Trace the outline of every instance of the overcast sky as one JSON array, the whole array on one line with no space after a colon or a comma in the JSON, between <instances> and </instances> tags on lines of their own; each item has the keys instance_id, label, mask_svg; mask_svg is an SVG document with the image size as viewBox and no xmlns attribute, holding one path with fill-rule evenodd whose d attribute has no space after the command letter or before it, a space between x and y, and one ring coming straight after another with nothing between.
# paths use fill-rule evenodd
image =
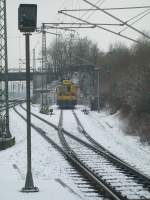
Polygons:
<instances>
[{"instance_id":1,"label":"overcast sky","mask_svg":"<svg viewBox=\"0 0 150 200\"><path fill-rule=\"evenodd\" d=\"M8 55L9 67L18 67L19 59L23 59L25 57L24 52L24 37L18 30L18 8L19 4L24 3L36 3L38 7L38 15L37 19L39 27L42 22L73 22L73 19L60 14L57 14L58 10L65 9L90 8L93 8L81 0L6 0L7 4L8 38ZM99 48L107 52L110 44L117 42L122 42L129 46L134 43L97 28L93 29L87 29L77 30L80 36L82 37L86 36L94 42L98 44ZM103 8L113 7L136 6L146 6L150 5L150 0L141 0L143 1L135 0L88 0L93 3L98 3L97 5ZM93 13L94 12L87 13L83 12L69 13L79 17L83 15L83 18L90 22L101 23L118 23L117 21L103 14L99 11L97 11ZM137 9L135 10L123 10L111 11L112 14L115 15L125 21L142 12L148 9ZM150 13L138 22L132 25L142 31L144 30L150 33ZM32 49L36 47L36 55L38 56L39 51L41 47L41 34L34 33L31 38L31 59L32 57ZM135 39L141 35L130 29L128 29L122 33L128 36ZM55 39L55 36L51 35L47 35L48 44ZM107 26L107 28L110 28L115 31L119 32L122 28L116 26L114 27ZM66 32L62 34L67 34Z\"/></svg>"}]
</instances>

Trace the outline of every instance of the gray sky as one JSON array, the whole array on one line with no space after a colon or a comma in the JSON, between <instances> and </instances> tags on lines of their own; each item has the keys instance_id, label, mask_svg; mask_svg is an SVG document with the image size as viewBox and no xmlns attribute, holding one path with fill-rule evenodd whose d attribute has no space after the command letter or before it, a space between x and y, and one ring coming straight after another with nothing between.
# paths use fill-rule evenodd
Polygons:
<instances>
[{"instance_id":1,"label":"gray sky","mask_svg":"<svg viewBox=\"0 0 150 200\"><path fill-rule=\"evenodd\" d=\"M25 57L24 52L24 36L17 30L18 26L18 8L19 4L24 3L36 3L38 7L38 17L37 19L39 27L42 22L74 22L74 20L70 18L63 15L57 14L57 11L63 9L91 8L92 7L85 3L81 0L7 0L7 10L8 32L8 57L9 67L18 67L18 63L19 58L22 59ZM106 32L100 29L96 28L97 29L91 29L77 30L80 36L86 36L93 41L98 44L99 48L106 51L108 50L110 44L117 42L122 42L129 46L134 43L127 40ZM136 0L103 0L99 0L99 6L102 2L101 8L115 7L132 6L139 6L150 5L150 0L144 0L140 1ZM93 12L87 13L69 13L75 15L79 17L84 14L83 18L91 22L104 23L118 23L117 21L103 14L99 11ZM128 10L112 11L110 12L125 21L131 18L137 14L147 9L139 9L137 10ZM150 14L149 14L137 23L132 25L142 31L144 30L150 33ZM36 56L41 48L41 34L34 33L31 39L31 58L32 56L32 49L36 47ZM141 35L136 33L130 29L128 29L122 33L135 39ZM56 37L52 35L47 35L47 40L49 44ZM113 27L107 26L107 28L113 29L111 30L118 31L122 29L119 27ZM98 2L98 0L88 0L93 3ZM62 34L67 34L66 32Z\"/></svg>"}]
</instances>

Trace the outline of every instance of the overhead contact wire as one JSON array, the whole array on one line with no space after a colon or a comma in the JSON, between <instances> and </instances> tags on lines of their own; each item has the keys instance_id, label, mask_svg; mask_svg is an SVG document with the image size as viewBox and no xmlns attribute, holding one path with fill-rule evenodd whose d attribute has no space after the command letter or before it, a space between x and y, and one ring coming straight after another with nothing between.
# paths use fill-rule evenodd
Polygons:
<instances>
[{"instance_id":1,"label":"overhead contact wire","mask_svg":"<svg viewBox=\"0 0 150 200\"><path fill-rule=\"evenodd\" d=\"M95 25L95 27L97 27L106 31L114 34L121 37L129 40L136 43L140 43L140 42L129 37L118 33L107 28L102 27L93 23L87 21L74 16L69 14L62 11L58 11L58 13L60 13L73 18L86 23L91 25Z\"/></svg>"},{"instance_id":2,"label":"overhead contact wire","mask_svg":"<svg viewBox=\"0 0 150 200\"><path fill-rule=\"evenodd\" d=\"M149 11L149 12L148 12L139 18L130 24L132 25L136 23L149 14L150 14L150 13L150 9L147 9L147 11ZM125 28L118 32L121 33L128 29L128 27ZM128 22L132 20L131 19L129 20L128 21ZM135 17L134 16L134 18L135 18ZM133 18L132 17L132 19L133 19Z\"/></svg>"},{"instance_id":3,"label":"overhead contact wire","mask_svg":"<svg viewBox=\"0 0 150 200\"><path fill-rule=\"evenodd\" d=\"M100 11L104 13L114 19L118 21L132 29L145 37L149 39L150 39L150 37L141 31L137 29L131 25L125 22L119 18L115 16L103 9L101 9L101 8L86 0L82 0L85 2L90 5L94 7Z\"/></svg>"}]
</instances>

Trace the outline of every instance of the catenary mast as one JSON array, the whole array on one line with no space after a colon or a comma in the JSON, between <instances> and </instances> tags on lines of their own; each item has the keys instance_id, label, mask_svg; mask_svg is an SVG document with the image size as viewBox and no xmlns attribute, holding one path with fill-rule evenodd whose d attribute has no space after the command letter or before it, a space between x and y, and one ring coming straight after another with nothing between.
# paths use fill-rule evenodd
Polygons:
<instances>
[{"instance_id":1,"label":"catenary mast","mask_svg":"<svg viewBox=\"0 0 150 200\"><path fill-rule=\"evenodd\" d=\"M6 0L0 0L0 75L4 74L5 78L5 81L0 80L0 138L4 137L5 138L11 138L11 136L9 128L9 115L8 96L8 67L7 48L7 29L6 10ZM6 107L3 107L4 106Z\"/></svg>"}]
</instances>

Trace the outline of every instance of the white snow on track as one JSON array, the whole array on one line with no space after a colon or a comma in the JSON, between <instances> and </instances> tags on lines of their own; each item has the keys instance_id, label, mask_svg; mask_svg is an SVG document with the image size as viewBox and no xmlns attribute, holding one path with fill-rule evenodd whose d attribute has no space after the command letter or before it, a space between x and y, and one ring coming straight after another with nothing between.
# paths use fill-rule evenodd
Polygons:
<instances>
[{"instance_id":1,"label":"white snow on track","mask_svg":"<svg viewBox=\"0 0 150 200\"><path fill-rule=\"evenodd\" d=\"M116 155L122 159L138 169L150 177L150 146L142 144L139 137L137 136L131 136L124 133L121 129L122 123L119 117L118 113L111 115L105 112L101 112L99 113L94 111L90 111L88 115L85 115L79 108L76 112L76 113L80 119L83 126L88 133L93 138L99 143Z\"/></svg>"},{"instance_id":2,"label":"white snow on track","mask_svg":"<svg viewBox=\"0 0 150 200\"><path fill-rule=\"evenodd\" d=\"M26 169L26 124L11 108L10 113L10 128L11 132L16 139L16 145L6 150L0 152L0 199L3 200L48 200L51 198L55 200L79 200L82 195L78 189L74 184L69 176L66 171L66 167L68 167L67 161L49 144L39 135L38 135L36 131L32 129L32 172L35 186L38 186L41 192L29 194L20 192L20 190L24 187L25 183Z\"/></svg>"},{"instance_id":3,"label":"white snow on track","mask_svg":"<svg viewBox=\"0 0 150 200\"><path fill-rule=\"evenodd\" d=\"M0 199L5 200L42 200L40 199L48 200L52 197L53 200L71 200L83 199L83 195L73 182L71 178L67 173L66 169L68 164L60 154L39 135L36 131L32 129L32 169L35 186L39 186L40 192L35 194L26 194L19 192L23 186L24 188L26 171L26 123L15 113L13 109L10 109L10 128L11 132L16 138L16 145L6 150L0 152ZM103 112L98 113L93 111L86 115L81 111L82 107L78 107L75 111L84 127L87 132L98 142L113 153L141 171L150 176L150 147L142 144L140 141L139 137L126 135L120 128L122 124L117 114L113 115ZM60 111L56 106L53 107L54 111L53 116L40 114L39 111L40 108L37 104L31 107L33 112L46 120L58 126ZM77 125L71 111L66 110L64 113L65 120L64 121L64 128L76 135L77 131ZM39 127L46 131L48 135L54 138L56 131L41 122L32 116L32 121ZM16 107L25 117L26 115L20 106Z\"/></svg>"},{"instance_id":4,"label":"white snow on track","mask_svg":"<svg viewBox=\"0 0 150 200\"><path fill-rule=\"evenodd\" d=\"M150 167L149 169L150 163L150 146L145 144L140 143L140 138L137 136L131 136L124 133L121 128L123 124L122 123L119 117L119 113L113 114L115 115L110 115L108 112L102 111L99 113L95 111L90 111L88 115L87 115L82 112L83 106L78 106L76 110L75 111L88 134L104 147L125 161L150 177ZM77 126L74 118L70 110L64 110L64 118L65 116L64 124L64 128L73 133L74 135L77 131ZM48 116L44 117L46 118L51 122L57 125L59 116L59 111L57 107L54 107L54 115L50 117ZM36 113L41 116L42 115L37 113L39 112ZM33 112L34 110L36 108L33 108Z\"/></svg>"},{"instance_id":5,"label":"white snow on track","mask_svg":"<svg viewBox=\"0 0 150 200\"><path fill-rule=\"evenodd\" d=\"M119 113L113 114L115 115L110 115L108 112L102 111L99 113L95 111L90 111L88 115L85 115L81 110L85 107L81 106L77 106L76 113L79 117L85 129L92 138L93 138L107 149L125 161L150 177L150 167L149 169L150 163L150 146L143 144L140 142L140 138L137 136L131 136L124 133L121 128L123 124L119 118ZM64 113L65 120L64 121L64 128L73 133L74 135L77 131L77 126L74 118L70 110L65 110ZM54 107L54 111L55 115L50 117L45 117L51 122L55 124L56 124L55 119L58 123L57 118L58 120L59 111L57 107Z\"/></svg>"},{"instance_id":6,"label":"white snow on track","mask_svg":"<svg viewBox=\"0 0 150 200\"><path fill-rule=\"evenodd\" d=\"M49 114L47 115L42 114L38 111L40 111L40 106L38 105L32 105L32 112L39 115L37 116L41 116L40 117L45 119L45 120L49 121L54 124L57 125L58 125L59 121L60 110L56 107L58 106L51 106L53 107L50 107L54 109L54 113L50 116ZM24 107L26 107L25 104Z\"/></svg>"}]
</instances>

